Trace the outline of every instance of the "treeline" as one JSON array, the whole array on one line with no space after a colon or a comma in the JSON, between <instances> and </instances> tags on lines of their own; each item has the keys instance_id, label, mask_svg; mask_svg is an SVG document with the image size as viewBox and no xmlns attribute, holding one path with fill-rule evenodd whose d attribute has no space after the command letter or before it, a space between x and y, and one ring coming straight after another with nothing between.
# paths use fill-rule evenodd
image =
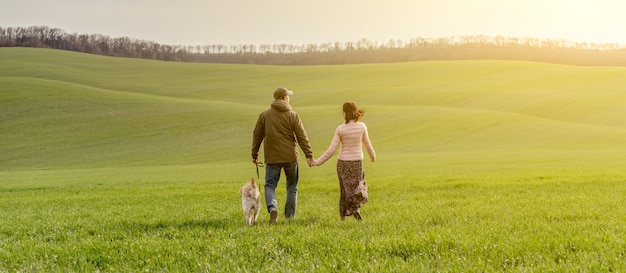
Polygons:
<instances>
[{"instance_id":1,"label":"treeline","mask_svg":"<svg viewBox=\"0 0 626 273\"><path fill-rule=\"evenodd\" d=\"M626 66L626 48L616 43L601 43L573 42L561 39L548 39L507 37L501 36L471 35L456 37L432 38L414 38L407 41L391 39L382 43L366 39L350 42L316 43L301 45L284 44L262 45L247 44L237 45L198 45L194 46L168 45L125 37L115 38L99 34L85 34L67 33L61 29L44 26L33 26L29 27L0 27L0 47L37 47L57 49L112 56L172 61L289 65L348 64L361 63L400 62L427 60L497 59L534 61L580 65L605 65Z\"/></svg>"},{"instance_id":2,"label":"treeline","mask_svg":"<svg viewBox=\"0 0 626 273\"><path fill-rule=\"evenodd\" d=\"M126 37L116 38L112 38L108 36L99 34L85 34L67 33L61 29L44 26L33 26L29 27L0 27L0 47L33 47L66 50L94 54L111 56L173 61L190 61L190 52L188 47L165 45L149 41L134 39Z\"/></svg>"}]
</instances>

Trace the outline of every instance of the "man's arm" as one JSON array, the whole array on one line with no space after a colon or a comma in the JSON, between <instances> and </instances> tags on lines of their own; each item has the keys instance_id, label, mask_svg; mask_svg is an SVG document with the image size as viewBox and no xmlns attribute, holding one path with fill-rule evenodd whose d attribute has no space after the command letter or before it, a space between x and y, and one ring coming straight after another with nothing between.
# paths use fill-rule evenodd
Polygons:
<instances>
[{"instance_id":1,"label":"man's arm","mask_svg":"<svg viewBox=\"0 0 626 273\"><path fill-rule=\"evenodd\" d=\"M258 154L262 142L265 137L265 131L264 120L262 116L263 115L260 115L255 126L253 133L252 147L251 151L252 161L254 164L258 163Z\"/></svg>"},{"instance_id":2,"label":"man's arm","mask_svg":"<svg viewBox=\"0 0 626 273\"><path fill-rule=\"evenodd\" d=\"M296 117L294 127L294 132L297 140L300 147L304 153L307 159L311 159L313 158L313 154L307 134L305 130L302 122L298 114L296 112Z\"/></svg>"}]
</instances>

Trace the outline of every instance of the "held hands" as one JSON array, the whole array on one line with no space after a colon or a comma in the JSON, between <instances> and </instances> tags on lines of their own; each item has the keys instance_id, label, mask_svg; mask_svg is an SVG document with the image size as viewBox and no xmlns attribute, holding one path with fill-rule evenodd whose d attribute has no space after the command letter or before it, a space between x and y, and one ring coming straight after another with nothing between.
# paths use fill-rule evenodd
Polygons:
<instances>
[{"instance_id":1,"label":"held hands","mask_svg":"<svg viewBox=\"0 0 626 273\"><path fill-rule=\"evenodd\" d=\"M307 158L307 162L310 168L311 167L316 166L315 161L313 158Z\"/></svg>"}]
</instances>

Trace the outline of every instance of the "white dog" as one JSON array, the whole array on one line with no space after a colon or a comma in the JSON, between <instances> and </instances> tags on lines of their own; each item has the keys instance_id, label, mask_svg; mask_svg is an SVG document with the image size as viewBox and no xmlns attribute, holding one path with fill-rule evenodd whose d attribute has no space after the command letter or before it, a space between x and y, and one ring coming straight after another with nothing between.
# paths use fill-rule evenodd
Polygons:
<instances>
[{"instance_id":1,"label":"white dog","mask_svg":"<svg viewBox=\"0 0 626 273\"><path fill-rule=\"evenodd\" d=\"M253 177L250 182L246 183L245 185L240 188L240 195L242 199L242 206L244 215L246 219L246 224L250 226L255 224L259 214L260 208L260 191L258 185L257 186Z\"/></svg>"}]
</instances>

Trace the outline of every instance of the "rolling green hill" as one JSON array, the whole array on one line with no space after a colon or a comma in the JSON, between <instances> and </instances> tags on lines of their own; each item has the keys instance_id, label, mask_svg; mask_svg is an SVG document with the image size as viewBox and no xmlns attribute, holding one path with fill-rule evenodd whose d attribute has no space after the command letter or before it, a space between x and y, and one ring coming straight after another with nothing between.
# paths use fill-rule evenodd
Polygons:
<instances>
[{"instance_id":1,"label":"rolling green hill","mask_svg":"<svg viewBox=\"0 0 626 273\"><path fill-rule=\"evenodd\" d=\"M626 69L615 67L581 67L510 61L464 61L325 66L267 66L176 63L105 57L44 49L0 48L0 212L0 272L153 272L411 272L618 272L626 270L624 231L626 210L622 204L626 189L626 121L622 118L626 103ZM238 189L257 173L250 161L251 134L258 114L270 105L274 88L282 85L296 90L291 103L301 115L317 157L326 149L337 125L341 123L341 103L352 99L367 110L365 118L378 159L375 163L364 161L370 201L362 210L365 221L339 220L337 204L340 195L333 162L314 168L300 168L298 218L267 225L268 213L262 212L255 227L244 226ZM277 190L279 199L284 197L284 182Z\"/></svg>"},{"instance_id":2,"label":"rolling green hill","mask_svg":"<svg viewBox=\"0 0 626 273\"><path fill-rule=\"evenodd\" d=\"M402 161L402 168L412 167L409 158L417 164L423 158L436 157L431 163L439 165L452 161L469 162L486 158L495 164L508 160L536 161L548 158L565 158L573 164L623 162L622 155L626 148L626 119L622 118L626 106L626 69L614 67L582 67L510 61L456 61L327 66L267 66L177 63L115 58L44 49L0 48L0 170L13 170L198 164L215 163L248 163L251 134L257 115L270 104L273 88L284 85L296 91L291 104L301 114L317 155L322 153L330 141L334 129L341 121L341 103L352 99L368 111L364 119L370 129L371 137L382 162Z\"/></svg>"}]
</instances>

